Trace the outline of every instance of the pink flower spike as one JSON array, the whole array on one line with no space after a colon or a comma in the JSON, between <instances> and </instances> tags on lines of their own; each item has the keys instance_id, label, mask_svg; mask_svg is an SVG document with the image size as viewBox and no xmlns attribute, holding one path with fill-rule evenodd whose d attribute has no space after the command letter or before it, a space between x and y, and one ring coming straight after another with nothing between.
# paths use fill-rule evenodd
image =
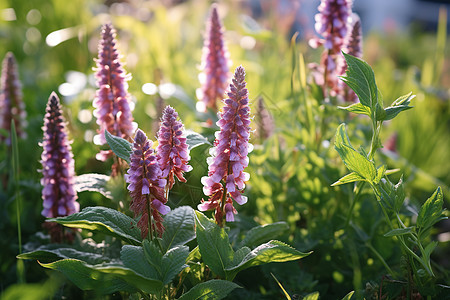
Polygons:
<instances>
[{"instance_id":1,"label":"pink flower spike","mask_svg":"<svg viewBox=\"0 0 450 300\"><path fill-rule=\"evenodd\" d=\"M43 187L42 193L43 203L42 215L48 218L70 215L79 211L79 203L75 201L78 197L74 188L75 180L74 161L71 147L67 137L66 127L66 123L62 115L60 102L58 96L53 92L50 96L47 104L43 127L44 135L42 144L43 150L41 158L43 178L40 180Z\"/></svg>"},{"instance_id":2,"label":"pink flower spike","mask_svg":"<svg viewBox=\"0 0 450 300\"><path fill-rule=\"evenodd\" d=\"M216 132L216 138L213 149L210 152L212 159L209 159L208 177L202 177L203 190L209 197L210 206L205 203L199 205L199 210L207 210L215 208L216 212L215 215L216 221L219 225L223 226L223 216L226 215L226 221L234 219L230 213L230 205L226 206L225 201L232 204L233 199L239 204L244 204L248 199L240 194L245 186L243 182L249 180L249 174L243 171L248 164L248 153L253 147L249 144L250 126L250 112L248 96L245 79L245 69L241 66L236 69L235 74L227 94L230 97L224 100L224 106L222 110L219 114L219 120L216 124L220 127L220 131Z\"/></svg>"},{"instance_id":3,"label":"pink flower spike","mask_svg":"<svg viewBox=\"0 0 450 300\"><path fill-rule=\"evenodd\" d=\"M26 115L25 106L21 89L21 85L18 74L17 65L14 55L10 52L8 52L5 57L2 64L0 89L0 128L4 129L9 133L11 129L11 121L14 120L17 136L22 139L26 138L26 134L24 130L27 124L26 121ZM7 145L10 145L11 141L9 136L5 138L3 135L0 135L0 142L5 140Z\"/></svg>"},{"instance_id":4,"label":"pink flower spike","mask_svg":"<svg viewBox=\"0 0 450 300\"><path fill-rule=\"evenodd\" d=\"M208 108L217 111L217 101L223 98L228 81L230 76L229 71L229 65L231 65L231 61L229 59L229 54L223 39L223 28L217 10L217 5L213 4L211 7L210 16L207 25L207 35L204 42L199 78L201 88L197 89L197 98L201 101L197 103L197 111L204 112Z\"/></svg>"},{"instance_id":5,"label":"pink flower spike","mask_svg":"<svg viewBox=\"0 0 450 300\"><path fill-rule=\"evenodd\" d=\"M120 56L116 46L115 30L111 24L105 24L102 28L102 35L99 43L98 52L98 59L95 61L97 66L95 75L98 87L95 98L93 102L94 109L94 115L100 128L97 135L94 138L94 143L101 145L107 144L104 135L104 131L107 130L112 134L129 140L138 126L133 122L133 118L131 113L134 107L127 90L128 86L127 82L130 77L126 73L119 59ZM105 160L112 155L111 151L105 153L104 151L95 157L100 160Z\"/></svg>"},{"instance_id":6,"label":"pink flower spike","mask_svg":"<svg viewBox=\"0 0 450 300\"><path fill-rule=\"evenodd\" d=\"M183 174L192 170L192 167L188 165L190 159L188 147L184 133L184 127L181 121L177 120L178 116L177 112L171 106L167 106L164 110L162 115L160 128L158 134L157 158L162 171L162 175L167 181L169 190L174 186L174 175L182 182L187 182L183 175Z\"/></svg>"},{"instance_id":7,"label":"pink flower spike","mask_svg":"<svg viewBox=\"0 0 450 300\"><path fill-rule=\"evenodd\" d=\"M136 133L133 145L133 153L131 156L130 168L128 169L126 179L132 200L130 210L134 212L135 217L140 217L138 224L143 238L147 237L149 230L157 231L161 237L164 230L162 223L163 220L160 214L165 214L169 212L170 208L164 204L168 202L164 195L164 189L166 181L161 179L162 172L155 155L152 145L152 141L148 139L144 132L138 129ZM153 218L153 228L149 228L148 220L150 213ZM149 206L151 206L151 212L149 212Z\"/></svg>"}]
</instances>

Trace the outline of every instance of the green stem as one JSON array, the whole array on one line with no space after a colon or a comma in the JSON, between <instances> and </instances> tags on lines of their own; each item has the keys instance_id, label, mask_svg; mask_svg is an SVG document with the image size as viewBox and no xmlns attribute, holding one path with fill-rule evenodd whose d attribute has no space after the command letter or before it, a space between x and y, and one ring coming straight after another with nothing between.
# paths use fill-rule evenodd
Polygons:
<instances>
[{"instance_id":1,"label":"green stem","mask_svg":"<svg viewBox=\"0 0 450 300\"><path fill-rule=\"evenodd\" d=\"M389 274L390 274L394 277L396 277L396 273L390 268L384 259L381 255L370 243L371 242L367 242L366 245L375 255L381 262L387 270Z\"/></svg>"},{"instance_id":2,"label":"green stem","mask_svg":"<svg viewBox=\"0 0 450 300\"><path fill-rule=\"evenodd\" d=\"M357 201L364 186L365 182L358 182L353 193L355 194L355 195L352 200L351 206L346 219L345 223L345 227L346 229L349 225L349 224L354 207Z\"/></svg>"}]
</instances>

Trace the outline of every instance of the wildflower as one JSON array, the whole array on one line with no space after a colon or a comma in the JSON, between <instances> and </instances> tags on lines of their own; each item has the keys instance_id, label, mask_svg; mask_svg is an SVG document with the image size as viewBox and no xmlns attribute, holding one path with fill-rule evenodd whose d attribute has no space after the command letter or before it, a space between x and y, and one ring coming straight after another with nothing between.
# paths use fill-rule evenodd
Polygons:
<instances>
[{"instance_id":1,"label":"wildflower","mask_svg":"<svg viewBox=\"0 0 450 300\"><path fill-rule=\"evenodd\" d=\"M339 90L339 84L337 76L342 75L338 67L343 59L341 52L344 46L346 36L347 36L349 20L352 13L351 8L352 4L352 0L322 0L318 8L319 13L315 15L315 26L316 32L323 38L314 38L309 41L310 45L314 48L322 45L325 49L321 58L320 67L312 66L323 75L323 80L316 82L330 89L330 95L335 97Z\"/></svg>"},{"instance_id":2,"label":"wildflower","mask_svg":"<svg viewBox=\"0 0 450 300\"><path fill-rule=\"evenodd\" d=\"M162 171L162 177L168 179L168 189L172 189L174 182L174 175L182 182L187 182L183 175L183 172L188 172L192 170L192 167L187 164L190 159L188 151L188 146L186 143L186 139L184 136L184 131L182 122L177 120L178 114L171 106L167 106L164 110L162 115L160 128L158 134L158 143L157 152L158 162Z\"/></svg>"},{"instance_id":3,"label":"wildflower","mask_svg":"<svg viewBox=\"0 0 450 300\"><path fill-rule=\"evenodd\" d=\"M132 200L130 208L134 213L135 217L142 215L137 225L141 230L142 237L145 238L149 233L152 238L152 233L155 229L161 236L164 230L161 214L165 216L171 209L164 204L168 201L164 195L164 188L166 184L166 180L161 178L162 172L156 156L152 147L152 141L148 139L144 132L138 129L136 133L133 145L133 153L131 156L131 162L127 174L126 179ZM153 224L151 216L153 216L154 223Z\"/></svg>"},{"instance_id":4,"label":"wildflower","mask_svg":"<svg viewBox=\"0 0 450 300\"><path fill-rule=\"evenodd\" d=\"M353 56L360 58L362 58L362 35L361 22L359 16L353 12L351 19L350 29L347 35L343 49L344 52ZM354 91L347 86L344 82L340 81L340 85L342 85L342 93L341 93L345 101L357 102L358 98ZM347 68L347 63L346 65L345 59L341 59L341 64L339 74L344 74Z\"/></svg>"},{"instance_id":5,"label":"wildflower","mask_svg":"<svg viewBox=\"0 0 450 300\"><path fill-rule=\"evenodd\" d=\"M42 193L43 205L42 216L49 218L70 215L79 211L79 203L76 201L77 197L74 187L75 180L74 161L71 147L67 137L65 120L62 115L60 101L57 95L53 92L50 96L47 105L43 129L44 133L42 145L43 151L41 158L43 178L40 180L43 187Z\"/></svg>"},{"instance_id":6,"label":"wildflower","mask_svg":"<svg viewBox=\"0 0 450 300\"><path fill-rule=\"evenodd\" d=\"M102 34L98 49L99 50L98 57L96 61L96 77L98 88L93 104L95 108L94 115L97 119L97 123L100 127L98 134L94 138L94 142L99 145L105 144L106 140L104 136L104 131L106 130L115 135L126 139L130 139L137 126L133 121L131 112L133 108L130 96L127 91L128 87L127 82L129 79L119 60L119 53L116 47L115 30L111 24L105 24L102 28ZM103 161L112 155L112 151L102 151L96 155L96 158Z\"/></svg>"},{"instance_id":7,"label":"wildflower","mask_svg":"<svg viewBox=\"0 0 450 300\"><path fill-rule=\"evenodd\" d=\"M229 71L229 66L231 63L229 59L229 54L223 40L223 27L219 18L217 10L217 5L213 4L211 8L210 17L207 26L207 37L205 38L202 56L202 62L200 68L202 71L199 77L201 88L197 90L197 97L201 102L197 102L197 109L200 111L206 111L207 107L217 111L217 100L222 98L225 92L228 80L230 76Z\"/></svg>"},{"instance_id":8,"label":"wildflower","mask_svg":"<svg viewBox=\"0 0 450 300\"><path fill-rule=\"evenodd\" d=\"M236 69L234 77L228 93L228 98L223 101L224 105L223 109L219 114L220 120L216 123L220 127L220 131L216 132L216 139L213 147L210 151L212 157L208 158L208 162L209 166L208 175L202 178L203 190L205 194L210 197L208 201L204 201L198 206L199 210L203 211L215 209L215 215L216 221L219 225L223 226L223 216L226 215L226 221L234 221L234 215L236 211L233 206L233 199L240 205L246 204L248 198L242 195L242 191L245 187L245 182L249 180L249 174L243 171L248 165L248 153L252 150L252 145L248 143L250 130L250 112L248 94L245 79L245 69L241 66Z\"/></svg>"},{"instance_id":9,"label":"wildflower","mask_svg":"<svg viewBox=\"0 0 450 300\"><path fill-rule=\"evenodd\" d=\"M14 55L10 52L8 52L5 57L2 64L1 82L0 101L0 128L4 129L9 133L11 129L11 121L14 120L16 130L19 138L26 138L26 134L24 130L26 126L26 115L25 106L22 97L21 84L18 77L17 64ZM6 140L7 145L11 142L9 137L0 136L0 141Z\"/></svg>"}]
</instances>

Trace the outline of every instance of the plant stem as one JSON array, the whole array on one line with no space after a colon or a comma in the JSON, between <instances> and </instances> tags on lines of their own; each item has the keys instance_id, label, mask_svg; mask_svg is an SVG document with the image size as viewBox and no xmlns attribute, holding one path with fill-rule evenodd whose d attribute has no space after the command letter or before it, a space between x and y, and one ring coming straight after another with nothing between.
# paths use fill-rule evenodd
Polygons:
<instances>
[{"instance_id":1,"label":"plant stem","mask_svg":"<svg viewBox=\"0 0 450 300\"><path fill-rule=\"evenodd\" d=\"M353 193L356 195L353 197L351 206L347 216L345 224L345 228L347 228L349 225L352 213L355 205L357 201L364 186L365 182L358 182L356 185L356 186Z\"/></svg>"},{"instance_id":2,"label":"plant stem","mask_svg":"<svg viewBox=\"0 0 450 300\"><path fill-rule=\"evenodd\" d=\"M148 194L146 196L147 211L148 215L148 219L149 233L149 237L152 242L153 238L153 232L152 219L150 198Z\"/></svg>"},{"instance_id":3,"label":"plant stem","mask_svg":"<svg viewBox=\"0 0 450 300\"><path fill-rule=\"evenodd\" d=\"M396 273L390 268L384 259L378 251L372 246L370 242L366 242L366 246L374 253L384 266L387 270L389 274L390 274L394 277L396 277Z\"/></svg>"}]
</instances>

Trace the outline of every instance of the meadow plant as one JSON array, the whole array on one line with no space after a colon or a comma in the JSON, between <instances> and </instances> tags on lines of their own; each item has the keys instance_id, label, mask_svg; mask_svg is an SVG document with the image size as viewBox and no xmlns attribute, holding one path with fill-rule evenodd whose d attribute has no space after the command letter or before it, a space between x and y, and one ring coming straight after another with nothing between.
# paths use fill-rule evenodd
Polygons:
<instances>
[{"instance_id":1,"label":"meadow plant","mask_svg":"<svg viewBox=\"0 0 450 300\"><path fill-rule=\"evenodd\" d=\"M26 121L26 112L22 94L21 85L18 74L17 65L14 55L10 52L8 52L5 57L2 64L0 85L1 89L0 94L0 128L6 130L6 136L0 133L0 141L5 141L8 146L11 143L9 135L11 127L11 121L14 120L17 136L22 139L26 138L26 134L25 129L27 124Z\"/></svg>"},{"instance_id":2,"label":"meadow plant","mask_svg":"<svg viewBox=\"0 0 450 300\"><path fill-rule=\"evenodd\" d=\"M117 48L116 33L114 27L110 24L104 24L102 28L101 38L99 42L98 51L98 59L96 59L96 78L98 89L93 103L94 109L94 115L97 123L100 127L97 134L94 138L94 144L101 145L107 144L104 135L106 129L112 134L129 140L138 126L133 121L132 111L134 107L128 92L128 84L127 82L130 78L126 73L120 61L120 56ZM112 156L112 151L102 151L95 156L99 160L105 161L108 157Z\"/></svg>"},{"instance_id":3,"label":"meadow plant","mask_svg":"<svg viewBox=\"0 0 450 300\"><path fill-rule=\"evenodd\" d=\"M43 127L44 135L42 143L43 151L41 157L43 179L41 178L43 206L42 215L47 218L51 218L65 216L78 212L80 207L77 201L77 195L74 188L75 180L74 161L71 147L68 139L66 125L64 118L62 114L60 100L54 91L50 96L47 104ZM61 241L61 227L57 224L47 223L51 234L52 240L57 240Z\"/></svg>"},{"instance_id":4,"label":"meadow plant","mask_svg":"<svg viewBox=\"0 0 450 300\"><path fill-rule=\"evenodd\" d=\"M204 112L207 108L217 111L217 101L223 98L230 76L229 71L229 66L231 63L228 51L224 42L223 35L224 30L217 11L217 5L213 4L211 7L209 19L207 25L207 33L205 38L200 68L201 70L199 77L201 88L197 89L197 97L201 101L197 103L197 110Z\"/></svg>"},{"instance_id":5,"label":"meadow plant","mask_svg":"<svg viewBox=\"0 0 450 300\"><path fill-rule=\"evenodd\" d=\"M164 204L168 201L164 194L164 189L166 185L166 179L163 179L163 173L152 145L152 141L148 139L144 132L138 129L135 136L133 146L133 153L130 158L131 163L127 173L126 179L132 200L130 208L134 213L135 217L140 217L138 226L141 230L143 239L148 236L153 240L153 232L157 232L161 236L164 230L161 214L165 216L171 209Z\"/></svg>"},{"instance_id":6,"label":"meadow plant","mask_svg":"<svg viewBox=\"0 0 450 300\"><path fill-rule=\"evenodd\" d=\"M221 131L216 132L216 139L213 147L210 152L211 156L208 160L208 176L202 178L202 181L204 194L210 197L206 202L203 201L198 207L200 211L215 210L215 218L218 225L223 226L223 216L229 222L234 221L234 216L237 212L233 205L233 200L242 205L247 202L247 197L242 195L242 191L245 187L245 182L249 180L249 174L243 171L249 164L248 155L252 148L251 144L248 143L250 134L250 111L248 95L245 79L245 69L241 66L236 68L233 80L230 86L227 99L223 100L224 106L219 114L219 120L217 123Z\"/></svg>"},{"instance_id":7,"label":"meadow plant","mask_svg":"<svg viewBox=\"0 0 450 300\"><path fill-rule=\"evenodd\" d=\"M178 114L171 106L167 106L164 110L162 115L160 128L158 134L158 141L157 152L158 162L162 171L162 178L167 179L166 198L169 190L174 186L174 176L181 182L187 182L182 173L191 171L192 167L188 165L190 158L188 150L188 146L186 143L186 137L184 137L184 127L181 121L177 121Z\"/></svg>"}]
</instances>

